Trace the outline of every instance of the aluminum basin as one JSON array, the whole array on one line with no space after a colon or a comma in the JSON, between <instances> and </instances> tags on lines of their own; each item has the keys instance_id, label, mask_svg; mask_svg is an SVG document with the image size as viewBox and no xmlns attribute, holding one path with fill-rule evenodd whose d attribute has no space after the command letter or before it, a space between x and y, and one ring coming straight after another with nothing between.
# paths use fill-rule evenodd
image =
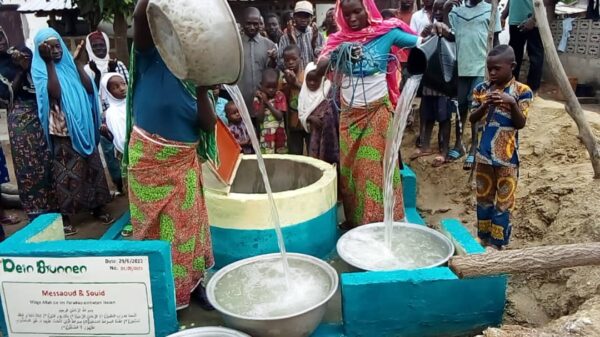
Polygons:
<instances>
[{"instance_id":1,"label":"aluminum basin","mask_svg":"<svg viewBox=\"0 0 600 337\"><path fill-rule=\"evenodd\" d=\"M237 268L260 261L264 261L280 259L280 253L261 255L236 262L225 267L218 271L210 280L207 286L207 296L209 301L222 316L226 326L242 331L254 337L303 337L310 336L322 320L326 310L326 305L335 293L338 287L338 276L334 268L325 262L314 257L302 254L292 253L287 254L289 261L295 260L299 260L313 264L320 268L329 276L330 288L326 297L316 304L302 311L285 316L262 318L258 318L239 315L228 310L221 306L215 295L216 286L223 277Z\"/></svg>"},{"instance_id":2,"label":"aluminum basin","mask_svg":"<svg viewBox=\"0 0 600 337\"><path fill-rule=\"evenodd\" d=\"M233 330L227 328L219 327L199 327L201 328L196 328L184 330L168 336L169 337L251 337L246 334Z\"/></svg>"},{"instance_id":3,"label":"aluminum basin","mask_svg":"<svg viewBox=\"0 0 600 337\"><path fill-rule=\"evenodd\" d=\"M394 222L394 231L402 230L411 232L416 231L415 235L418 235L431 241L431 245L435 245L430 249L435 249L440 257L428 263L409 268L390 268L378 266L374 267L373 261L377 259L374 255L369 256L368 252L362 251L361 254L356 254L360 250L354 249L355 253L350 252L348 242L350 242L350 237L357 234L384 230L384 223L374 223L360 226L349 231L340 238L337 243L337 251L339 255L345 262L354 267L362 270L373 271L406 270L431 268L443 265L454 255L454 246L450 240L442 234L425 226L400 222ZM361 249L368 249L366 244L359 247L355 246Z\"/></svg>"}]
</instances>

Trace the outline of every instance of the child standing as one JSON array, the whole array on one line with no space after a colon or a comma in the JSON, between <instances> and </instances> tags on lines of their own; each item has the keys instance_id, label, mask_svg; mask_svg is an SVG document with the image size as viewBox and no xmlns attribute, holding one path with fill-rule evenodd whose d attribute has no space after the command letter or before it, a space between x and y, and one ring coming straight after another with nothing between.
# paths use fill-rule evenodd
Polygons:
<instances>
[{"instance_id":1,"label":"child standing","mask_svg":"<svg viewBox=\"0 0 600 337\"><path fill-rule=\"evenodd\" d=\"M254 153L251 143L249 135L246 127L242 120L237 107L233 101L231 101L226 104L225 109L228 121L228 127L231 133L233 134L241 148L242 153L246 154L250 154Z\"/></svg>"},{"instance_id":2,"label":"child standing","mask_svg":"<svg viewBox=\"0 0 600 337\"><path fill-rule=\"evenodd\" d=\"M452 29L451 37L456 40L458 66L458 93L457 97L459 106L460 123L456 122L456 140L454 148L449 154L449 160L456 160L464 155L464 148L462 139L472 98L473 88L484 80L488 30L492 8L490 3L480 0L466 0L465 4L461 6L461 0L451 0L446 3L445 7L448 14L447 21ZM471 124L472 136L471 146L463 166L464 170L471 170L475 161L475 153L477 146L477 125ZM501 30L499 16L496 12L496 24L494 28L495 36L495 41L498 41L498 34Z\"/></svg>"},{"instance_id":3,"label":"child standing","mask_svg":"<svg viewBox=\"0 0 600 337\"><path fill-rule=\"evenodd\" d=\"M276 69L268 68L263 71L260 87L255 96L253 106L256 118L260 125L260 138L261 152L265 154L283 154L287 153L286 137L284 117L287 111L287 104L285 95L278 90L279 74Z\"/></svg>"},{"instance_id":4,"label":"child standing","mask_svg":"<svg viewBox=\"0 0 600 337\"><path fill-rule=\"evenodd\" d=\"M209 97L210 97L213 103L215 113L227 126L228 120L225 110L226 103L230 102L226 99L220 96L221 89L221 85L215 85L209 93Z\"/></svg>"},{"instance_id":5,"label":"child standing","mask_svg":"<svg viewBox=\"0 0 600 337\"><path fill-rule=\"evenodd\" d=\"M310 145L310 134L306 132L302 125L298 116L298 99L302 86L304 78L304 70L299 47L294 44L285 48L283 52L284 67L285 67L281 89L287 98L288 112L286 118L287 141L290 154L303 155L306 145L307 153Z\"/></svg>"},{"instance_id":6,"label":"child standing","mask_svg":"<svg viewBox=\"0 0 600 337\"><path fill-rule=\"evenodd\" d=\"M508 244L511 232L510 213L515 204L515 195L518 177L519 164L518 147L518 130L525 126L530 104L533 98L533 93L529 87L515 80L513 76L513 70L516 65L514 50L510 46L500 45L492 50L487 57L487 64L490 80L477 85L473 93L473 111L470 117L470 123L476 123L484 119L484 129L477 153L476 175L477 187L477 222L478 236L484 245L490 245L497 248L501 248Z\"/></svg>"},{"instance_id":7,"label":"child standing","mask_svg":"<svg viewBox=\"0 0 600 337\"><path fill-rule=\"evenodd\" d=\"M126 97L128 88L125 79L120 73L106 73L102 78L100 83L102 99L108 103L108 107L105 113L107 128L110 133L106 133L108 139L111 139L117 152L116 157L120 161L124 152L126 133Z\"/></svg>"}]
</instances>

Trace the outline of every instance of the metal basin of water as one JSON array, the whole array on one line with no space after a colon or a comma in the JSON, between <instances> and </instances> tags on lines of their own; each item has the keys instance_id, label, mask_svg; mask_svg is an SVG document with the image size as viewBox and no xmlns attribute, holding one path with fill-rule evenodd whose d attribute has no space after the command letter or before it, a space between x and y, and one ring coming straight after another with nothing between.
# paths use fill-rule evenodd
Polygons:
<instances>
[{"instance_id":1,"label":"metal basin of water","mask_svg":"<svg viewBox=\"0 0 600 337\"><path fill-rule=\"evenodd\" d=\"M454 254L454 246L450 240L442 234L425 226L399 222L394 222L392 236L392 249L393 253L384 246L384 223L373 223L357 227L347 232L338 240L337 249L339 256L347 263L356 268L369 271L410 270L436 267L445 264ZM401 249L404 253L396 253Z\"/></svg>"},{"instance_id":2,"label":"metal basin of water","mask_svg":"<svg viewBox=\"0 0 600 337\"><path fill-rule=\"evenodd\" d=\"M251 337L248 335L231 329L220 327L199 327L201 328L196 328L184 330L168 336L169 337Z\"/></svg>"},{"instance_id":3,"label":"metal basin of water","mask_svg":"<svg viewBox=\"0 0 600 337\"><path fill-rule=\"evenodd\" d=\"M225 308L220 303L216 295L216 289L222 279L229 273L241 267L267 261L276 261L282 256L278 253L253 257L236 262L221 269L211 278L207 286L207 296L209 301L222 316L226 326L245 332L254 337L309 337L322 320L325 313L327 304L338 288L338 276L334 268L322 260L307 255L292 253L286 254L291 265L294 260L314 265L322 270L327 276L329 283L329 290L326 296L316 304L298 312L284 316L261 318L239 315Z\"/></svg>"}]
</instances>

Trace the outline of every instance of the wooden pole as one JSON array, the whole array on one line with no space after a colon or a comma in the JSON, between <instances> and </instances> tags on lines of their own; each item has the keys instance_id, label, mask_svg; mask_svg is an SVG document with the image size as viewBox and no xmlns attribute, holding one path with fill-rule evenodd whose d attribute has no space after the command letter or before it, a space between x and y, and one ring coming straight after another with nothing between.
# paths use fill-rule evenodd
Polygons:
<instances>
[{"instance_id":1,"label":"wooden pole","mask_svg":"<svg viewBox=\"0 0 600 337\"><path fill-rule=\"evenodd\" d=\"M557 84L561 92L567 101L565 107L567 112L575 122L579 131L579 137L584 144L589 154L594 174L594 179L600 179L600 148L589 124L586 119L581 106L570 84L564 68L563 68L554 44L547 17L547 13L544 4L542 0L534 0L534 11L544 48L545 57L549 67L547 68L551 73Z\"/></svg>"},{"instance_id":2,"label":"wooden pole","mask_svg":"<svg viewBox=\"0 0 600 337\"><path fill-rule=\"evenodd\" d=\"M461 256L453 256L449 262L449 267L461 278L465 278L492 275L519 273L524 273L573 267L591 265L600 265L600 242L592 243L534 247L515 250L507 250L480 254Z\"/></svg>"}]
</instances>

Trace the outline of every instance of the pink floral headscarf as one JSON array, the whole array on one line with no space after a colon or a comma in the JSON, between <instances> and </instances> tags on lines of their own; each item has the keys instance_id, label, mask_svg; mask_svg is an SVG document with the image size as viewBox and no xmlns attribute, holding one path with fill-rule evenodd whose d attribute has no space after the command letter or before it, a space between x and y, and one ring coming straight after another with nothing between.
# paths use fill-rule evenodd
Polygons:
<instances>
[{"instance_id":1,"label":"pink floral headscarf","mask_svg":"<svg viewBox=\"0 0 600 337\"><path fill-rule=\"evenodd\" d=\"M367 13L369 25L361 30L355 31L350 28L346 22L342 11L341 4L342 0L336 0L335 16L336 22L339 28L338 32L333 34L328 37L327 42L319 57L327 57L344 42L357 43L365 44L385 34L394 29L398 28L405 32L415 35L418 35L408 25L399 19L395 18L384 20L374 1L375 0L362 0L363 7ZM390 98L395 107L400 94L398 86L399 80L397 63L395 60L388 63L388 74L387 79ZM408 51L395 48L391 52L401 59L406 59L408 55Z\"/></svg>"}]
</instances>

